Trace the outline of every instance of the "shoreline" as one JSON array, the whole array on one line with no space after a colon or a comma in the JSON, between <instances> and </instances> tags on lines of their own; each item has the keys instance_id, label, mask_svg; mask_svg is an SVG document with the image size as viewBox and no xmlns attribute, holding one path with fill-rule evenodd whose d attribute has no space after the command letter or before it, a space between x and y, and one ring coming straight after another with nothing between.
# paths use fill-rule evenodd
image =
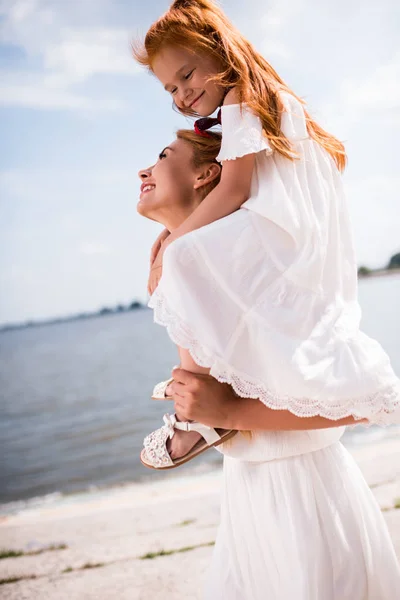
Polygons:
<instances>
[{"instance_id":1,"label":"shoreline","mask_svg":"<svg viewBox=\"0 0 400 600\"><path fill-rule=\"evenodd\" d=\"M377 278L379 277L400 275L400 268L395 268L391 269L378 269L372 270L368 273L364 274L358 274L358 280L361 280Z\"/></svg>"},{"instance_id":2,"label":"shoreline","mask_svg":"<svg viewBox=\"0 0 400 600\"><path fill-rule=\"evenodd\" d=\"M204 574L210 559L219 519L219 494L221 487L221 468L210 471L167 478L160 485L160 480L133 484L81 496L79 502L76 496L65 497L64 501L24 510L17 514L3 517L0 522L1 549L25 553L0 560L1 597L7 600L21 600L27 598L39 598L43 600L162 600L194 600L199 598ZM394 431L392 437L367 444L346 446L359 465L382 511L389 528L397 554L400 559L400 434ZM4 583L9 577L14 583Z\"/></svg>"},{"instance_id":3,"label":"shoreline","mask_svg":"<svg viewBox=\"0 0 400 600\"><path fill-rule=\"evenodd\" d=\"M5 333L10 331L30 329L70 323L79 322L101 318L114 316L142 310L150 310L147 305L147 302L135 301L128 305L119 307L105 308L95 311L88 311L76 314L56 316L42 319L30 319L20 322L0 323L0 333ZM394 268L390 269L384 268L382 269L372 269L367 273L358 273L358 280L362 281L370 279L400 275L400 268Z\"/></svg>"},{"instance_id":4,"label":"shoreline","mask_svg":"<svg viewBox=\"0 0 400 600\"><path fill-rule=\"evenodd\" d=\"M186 480L193 481L220 471L222 467L222 457L219 453L215 461L211 463L194 462L190 469L172 471L154 476L153 472L138 479L110 484L92 484L81 490L66 492L59 490L50 491L42 495L0 503L0 523L10 516L14 516L24 512L49 507L54 507L73 504L80 504L112 495L138 490L139 494L143 490L147 490L150 494L153 488L163 488L167 489L177 481ZM367 429L361 426L353 429L348 428L341 439L346 448L350 451L384 443L389 440L400 438L400 425L395 425L387 428L373 427Z\"/></svg>"}]
</instances>

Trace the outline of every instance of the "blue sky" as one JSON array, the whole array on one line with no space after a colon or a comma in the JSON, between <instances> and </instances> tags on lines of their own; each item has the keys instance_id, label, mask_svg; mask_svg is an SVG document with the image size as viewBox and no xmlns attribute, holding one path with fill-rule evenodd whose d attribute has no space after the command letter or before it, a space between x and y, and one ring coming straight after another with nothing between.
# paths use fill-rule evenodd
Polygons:
<instances>
[{"instance_id":1,"label":"blue sky","mask_svg":"<svg viewBox=\"0 0 400 600\"><path fill-rule=\"evenodd\" d=\"M137 170L154 162L157 152L173 138L175 129L191 123L172 111L170 98L154 78L137 67L130 55L130 41L139 35L169 6L169 1L103 0L0 0L0 323L39 319L129 302L135 297L145 302L149 250L161 227L137 215L138 183ZM400 251L399 170L400 108L400 4L395 0L335 0L280 0L274 3L263 0L226 0L222 4L229 17L273 65L293 89L307 101L310 111L321 123L346 142L350 164L345 176L359 262L381 267L393 253Z\"/></svg>"}]
</instances>

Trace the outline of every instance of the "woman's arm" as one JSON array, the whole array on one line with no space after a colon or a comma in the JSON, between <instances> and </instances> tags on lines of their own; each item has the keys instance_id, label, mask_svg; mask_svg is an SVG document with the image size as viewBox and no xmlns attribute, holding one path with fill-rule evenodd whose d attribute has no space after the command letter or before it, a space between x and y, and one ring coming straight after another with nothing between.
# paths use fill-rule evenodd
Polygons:
<instances>
[{"instance_id":1,"label":"woman's arm","mask_svg":"<svg viewBox=\"0 0 400 600\"><path fill-rule=\"evenodd\" d=\"M170 387L175 404L175 408L183 418L200 422L215 428L219 428L239 430L262 430L269 431L307 430L331 428L340 426L367 423L367 420L357 420L350 416L336 421L319 416L311 417L298 417L286 410L274 410L269 408L258 399L237 397L229 385L220 383L214 378L208 375L197 374L181 369L174 369L172 375L174 380Z\"/></svg>"},{"instance_id":2,"label":"woman's arm","mask_svg":"<svg viewBox=\"0 0 400 600\"><path fill-rule=\"evenodd\" d=\"M245 398L236 398L237 402L232 401L232 409L227 417L225 428L239 430L267 430L276 431L311 430L331 428L350 425L354 425L368 422L365 420L357 420L350 416L335 421L320 416L308 417L298 417L289 411L285 410L278 410L270 409L257 399Z\"/></svg>"}]
</instances>

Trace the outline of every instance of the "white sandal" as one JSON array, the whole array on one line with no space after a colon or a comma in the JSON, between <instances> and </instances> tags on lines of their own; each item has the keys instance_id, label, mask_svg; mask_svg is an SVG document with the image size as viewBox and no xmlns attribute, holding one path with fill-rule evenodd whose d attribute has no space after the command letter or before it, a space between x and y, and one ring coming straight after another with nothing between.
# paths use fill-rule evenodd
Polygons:
<instances>
[{"instance_id":1,"label":"white sandal","mask_svg":"<svg viewBox=\"0 0 400 600\"><path fill-rule=\"evenodd\" d=\"M166 390L169 384L170 384L174 381L172 377L166 381L163 381L156 384L153 390L153 392L151 398L154 400L171 400L172 398L173 397L166 395Z\"/></svg>"},{"instance_id":2,"label":"white sandal","mask_svg":"<svg viewBox=\"0 0 400 600\"><path fill-rule=\"evenodd\" d=\"M140 456L142 464L146 467L159 470L175 468L191 460L195 457L212 447L215 447L232 438L238 432L234 430L214 429L203 424L197 422L177 421L175 413L172 415L166 414L163 418L165 424L162 427L151 433L144 440L144 447ZM174 460L170 456L166 446L168 438L171 440L175 433L175 429L186 431L195 431L201 434L203 439L198 441L190 451L184 456Z\"/></svg>"}]
</instances>

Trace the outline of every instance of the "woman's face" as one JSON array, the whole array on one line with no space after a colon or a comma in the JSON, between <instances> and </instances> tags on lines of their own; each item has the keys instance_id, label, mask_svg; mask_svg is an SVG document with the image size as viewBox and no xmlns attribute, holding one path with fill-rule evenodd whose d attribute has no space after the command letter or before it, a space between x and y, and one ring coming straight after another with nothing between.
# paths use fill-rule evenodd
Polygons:
<instances>
[{"instance_id":1,"label":"woman's face","mask_svg":"<svg viewBox=\"0 0 400 600\"><path fill-rule=\"evenodd\" d=\"M183 139L177 139L160 153L157 161L153 166L140 170L138 174L142 182L137 210L143 216L165 224L167 220L173 213L177 214L184 209L192 205L196 197L195 186L197 174L192 161L193 156L190 144Z\"/></svg>"}]
</instances>

